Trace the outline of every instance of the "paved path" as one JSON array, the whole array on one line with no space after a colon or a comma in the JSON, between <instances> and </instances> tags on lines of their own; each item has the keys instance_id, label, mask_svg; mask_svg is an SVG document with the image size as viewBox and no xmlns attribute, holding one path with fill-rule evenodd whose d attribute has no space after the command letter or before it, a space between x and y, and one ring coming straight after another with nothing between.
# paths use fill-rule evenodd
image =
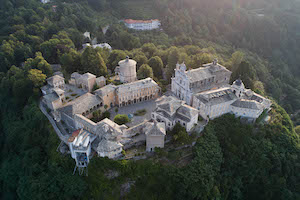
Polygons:
<instances>
[{"instance_id":1,"label":"paved path","mask_svg":"<svg viewBox=\"0 0 300 200\"><path fill-rule=\"evenodd\" d=\"M58 128L56 123L53 118L49 115L42 103L40 100L39 107L40 109L43 113L48 119L54 129L56 133L60 139L62 141L67 144L68 144L68 140L69 136L67 135L63 135L59 128Z\"/></svg>"}]
</instances>

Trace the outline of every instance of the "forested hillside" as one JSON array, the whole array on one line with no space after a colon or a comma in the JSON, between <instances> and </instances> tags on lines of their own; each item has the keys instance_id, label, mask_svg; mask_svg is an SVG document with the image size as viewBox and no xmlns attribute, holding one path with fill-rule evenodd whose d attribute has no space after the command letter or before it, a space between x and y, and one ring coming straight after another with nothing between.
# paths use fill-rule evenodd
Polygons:
<instances>
[{"instance_id":1,"label":"forested hillside","mask_svg":"<svg viewBox=\"0 0 300 200\"><path fill-rule=\"evenodd\" d=\"M37 0L1 0L0 5L0 135L0 187L1 199L120 199L121 185L129 181L135 182L130 192L121 197L125 199L292 199L300 199L300 143L299 138L300 126L300 2L296 0L156 0L56 0L44 5ZM244 125L230 115L211 121L193 149L193 157L191 163L181 166L163 163L155 157L150 160L136 162L130 161L113 161L106 159L95 158L90 165L88 177L72 176L74 161L67 155L61 155L56 151L59 141L47 120L39 110L38 103L41 95L39 89L53 72L50 64L61 64L64 75L68 78L73 71L88 72L109 77L109 71L113 71L120 59L124 59L128 55L138 62L138 77L152 76L164 90L169 82L177 62L185 62L188 68L196 68L212 60L217 57L220 63L233 71L232 80L240 76L247 87L272 99L274 103L269 124ZM159 18L162 23L162 30L139 32L127 29L118 21L125 18L142 19ZM91 32L92 38L97 37L98 42L107 42L114 48L112 52L98 48L87 48L82 51L82 44L90 41L81 35L86 31ZM120 176L110 180L105 174L110 170L118 171ZM105 36L101 29L108 25L110 26Z\"/></svg>"}]
</instances>

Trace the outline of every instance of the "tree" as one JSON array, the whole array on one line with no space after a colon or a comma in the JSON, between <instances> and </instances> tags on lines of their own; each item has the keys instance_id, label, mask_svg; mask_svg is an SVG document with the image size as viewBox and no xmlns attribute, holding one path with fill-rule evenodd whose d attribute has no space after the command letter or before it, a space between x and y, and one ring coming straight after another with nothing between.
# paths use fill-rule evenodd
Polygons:
<instances>
[{"instance_id":1,"label":"tree","mask_svg":"<svg viewBox=\"0 0 300 200\"><path fill-rule=\"evenodd\" d=\"M24 66L26 70L33 69L38 69L42 71L42 73L46 74L48 77L52 75L53 71L50 65L44 58L41 53L42 52L36 52L35 57L34 59L30 58L25 61L25 65Z\"/></svg>"},{"instance_id":2,"label":"tree","mask_svg":"<svg viewBox=\"0 0 300 200\"><path fill-rule=\"evenodd\" d=\"M295 127L295 132L300 135L300 125L299 125Z\"/></svg>"},{"instance_id":3,"label":"tree","mask_svg":"<svg viewBox=\"0 0 300 200\"><path fill-rule=\"evenodd\" d=\"M154 73L154 76L160 79L162 78L163 63L160 57L156 56L152 57L148 62L148 64L152 69Z\"/></svg>"},{"instance_id":4,"label":"tree","mask_svg":"<svg viewBox=\"0 0 300 200\"><path fill-rule=\"evenodd\" d=\"M133 61L134 59L137 63L137 69L139 69L141 65L146 64L147 64L148 60L148 58L143 54L139 54L135 56L134 55Z\"/></svg>"},{"instance_id":5,"label":"tree","mask_svg":"<svg viewBox=\"0 0 300 200\"><path fill-rule=\"evenodd\" d=\"M170 48L168 58L168 65L167 76L169 81L171 77L173 75L174 71L175 68L177 63L178 63L180 56L179 50L178 50L176 46L175 48L174 46Z\"/></svg>"},{"instance_id":6,"label":"tree","mask_svg":"<svg viewBox=\"0 0 300 200\"><path fill-rule=\"evenodd\" d=\"M69 51L70 49L75 47L72 41L68 36L66 32L62 31L63 32L59 32L57 35L53 35L52 39L49 40L42 43L41 46L41 50L46 60L50 62L51 63L58 63L59 59L59 56Z\"/></svg>"},{"instance_id":7,"label":"tree","mask_svg":"<svg viewBox=\"0 0 300 200\"><path fill-rule=\"evenodd\" d=\"M210 54L206 53L200 53L192 57L192 68L198 68L202 66L204 64L208 63L212 61L212 56Z\"/></svg>"},{"instance_id":8,"label":"tree","mask_svg":"<svg viewBox=\"0 0 300 200\"><path fill-rule=\"evenodd\" d=\"M118 64L119 61L125 59L127 55L126 54L124 51L120 50L113 50L110 55L108 59L108 68L113 71Z\"/></svg>"},{"instance_id":9,"label":"tree","mask_svg":"<svg viewBox=\"0 0 300 200\"><path fill-rule=\"evenodd\" d=\"M107 74L107 70L106 65L103 60L99 52L91 47L86 47L81 57L81 64L83 67L83 71L92 73L98 76L104 76Z\"/></svg>"},{"instance_id":10,"label":"tree","mask_svg":"<svg viewBox=\"0 0 300 200\"><path fill-rule=\"evenodd\" d=\"M235 51L232 55L231 57L232 69L233 71L237 69L237 68L241 63L244 57L244 54L243 53L239 51Z\"/></svg>"},{"instance_id":11,"label":"tree","mask_svg":"<svg viewBox=\"0 0 300 200\"><path fill-rule=\"evenodd\" d=\"M157 50L156 46L152 43L147 43L142 46L142 51L146 54L148 58L152 57L153 55Z\"/></svg>"},{"instance_id":12,"label":"tree","mask_svg":"<svg viewBox=\"0 0 300 200\"><path fill-rule=\"evenodd\" d=\"M130 122L130 120L127 115L123 114L117 114L114 118L114 122L120 125L125 124L129 122Z\"/></svg>"},{"instance_id":13,"label":"tree","mask_svg":"<svg viewBox=\"0 0 300 200\"><path fill-rule=\"evenodd\" d=\"M62 66L68 73L72 73L76 71L81 72L85 71L84 70L81 64L81 54L74 49L72 49L67 53L63 54L60 58L60 63L61 61Z\"/></svg>"},{"instance_id":14,"label":"tree","mask_svg":"<svg viewBox=\"0 0 300 200\"><path fill-rule=\"evenodd\" d=\"M139 69L137 73L137 75L138 79L142 79L150 77L153 78L153 72L152 68L148 65L147 64L143 64Z\"/></svg>"},{"instance_id":15,"label":"tree","mask_svg":"<svg viewBox=\"0 0 300 200\"><path fill-rule=\"evenodd\" d=\"M28 72L28 76L29 80L31 80L34 86L37 87L41 87L45 81L46 79L46 75L41 72L43 71L36 69L30 69Z\"/></svg>"},{"instance_id":16,"label":"tree","mask_svg":"<svg viewBox=\"0 0 300 200\"><path fill-rule=\"evenodd\" d=\"M253 86L253 80L256 80L256 71L252 65L248 62L244 61L242 61L235 72L234 72L232 77L234 80L240 77L243 81L246 87L248 86L248 87L252 88Z\"/></svg>"}]
</instances>

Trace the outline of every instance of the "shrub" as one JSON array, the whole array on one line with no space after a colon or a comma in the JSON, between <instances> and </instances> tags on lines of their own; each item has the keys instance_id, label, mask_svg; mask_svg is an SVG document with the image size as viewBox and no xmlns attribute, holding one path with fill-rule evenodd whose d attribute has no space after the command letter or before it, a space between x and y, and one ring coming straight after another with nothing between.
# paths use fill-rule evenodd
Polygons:
<instances>
[{"instance_id":1,"label":"shrub","mask_svg":"<svg viewBox=\"0 0 300 200\"><path fill-rule=\"evenodd\" d=\"M147 112L147 110L145 109L141 109L143 110L138 110L133 114L136 116L142 116L146 114Z\"/></svg>"},{"instance_id":2,"label":"shrub","mask_svg":"<svg viewBox=\"0 0 300 200\"><path fill-rule=\"evenodd\" d=\"M70 95L73 96L73 97L78 95L75 93L74 93Z\"/></svg>"},{"instance_id":3,"label":"shrub","mask_svg":"<svg viewBox=\"0 0 300 200\"><path fill-rule=\"evenodd\" d=\"M118 108L115 108L115 112L118 113Z\"/></svg>"},{"instance_id":4,"label":"shrub","mask_svg":"<svg viewBox=\"0 0 300 200\"><path fill-rule=\"evenodd\" d=\"M110 112L106 111L105 111L102 116L102 119L109 118L110 118Z\"/></svg>"},{"instance_id":5,"label":"shrub","mask_svg":"<svg viewBox=\"0 0 300 200\"><path fill-rule=\"evenodd\" d=\"M202 116L200 115L198 115L198 120L199 122L204 120Z\"/></svg>"},{"instance_id":6,"label":"shrub","mask_svg":"<svg viewBox=\"0 0 300 200\"><path fill-rule=\"evenodd\" d=\"M127 115L123 114L119 114L114 117L114 122L120 125L130 122L130 120Z\"/></svg>"},{"instance_id":7,"label":"shrub","mask_svg":"<svg viewBox=\"0 0 300 200\"><path fill-rule=\"evenodd\" d=\"M67 100L71 97L67 96L66 99Z\"/></svg>"}]
</instances>

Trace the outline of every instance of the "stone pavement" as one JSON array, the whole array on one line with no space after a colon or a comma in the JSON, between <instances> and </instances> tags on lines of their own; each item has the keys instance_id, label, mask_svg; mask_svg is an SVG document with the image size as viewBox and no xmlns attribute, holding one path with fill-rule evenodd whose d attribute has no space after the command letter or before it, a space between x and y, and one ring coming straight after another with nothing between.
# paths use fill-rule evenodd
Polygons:
<instances>
[{"instance_id":1,"label":"stone pavement","mask_svg":"<svg viewBox=\"0 0 300 200\"><path fill-rule=\"evenodd\" d=\"M130 105L123 107L118 108L118 113L114 112L116 107L111 108L109 111L111 114L111 115L110 119L113 120L117 113L118 114L127 114L125 115L132 114L133 116L131 122L126 124L128 127L132 127L145 121L145 120L147 121L151 119L151 113L156 107L156 105L155 100L148 100L150 101L146 101ZM147 112L145 115L139 116L134 116L134 114L137 110L141 110L146 108Z\"/></svg>"}]
</instances>

